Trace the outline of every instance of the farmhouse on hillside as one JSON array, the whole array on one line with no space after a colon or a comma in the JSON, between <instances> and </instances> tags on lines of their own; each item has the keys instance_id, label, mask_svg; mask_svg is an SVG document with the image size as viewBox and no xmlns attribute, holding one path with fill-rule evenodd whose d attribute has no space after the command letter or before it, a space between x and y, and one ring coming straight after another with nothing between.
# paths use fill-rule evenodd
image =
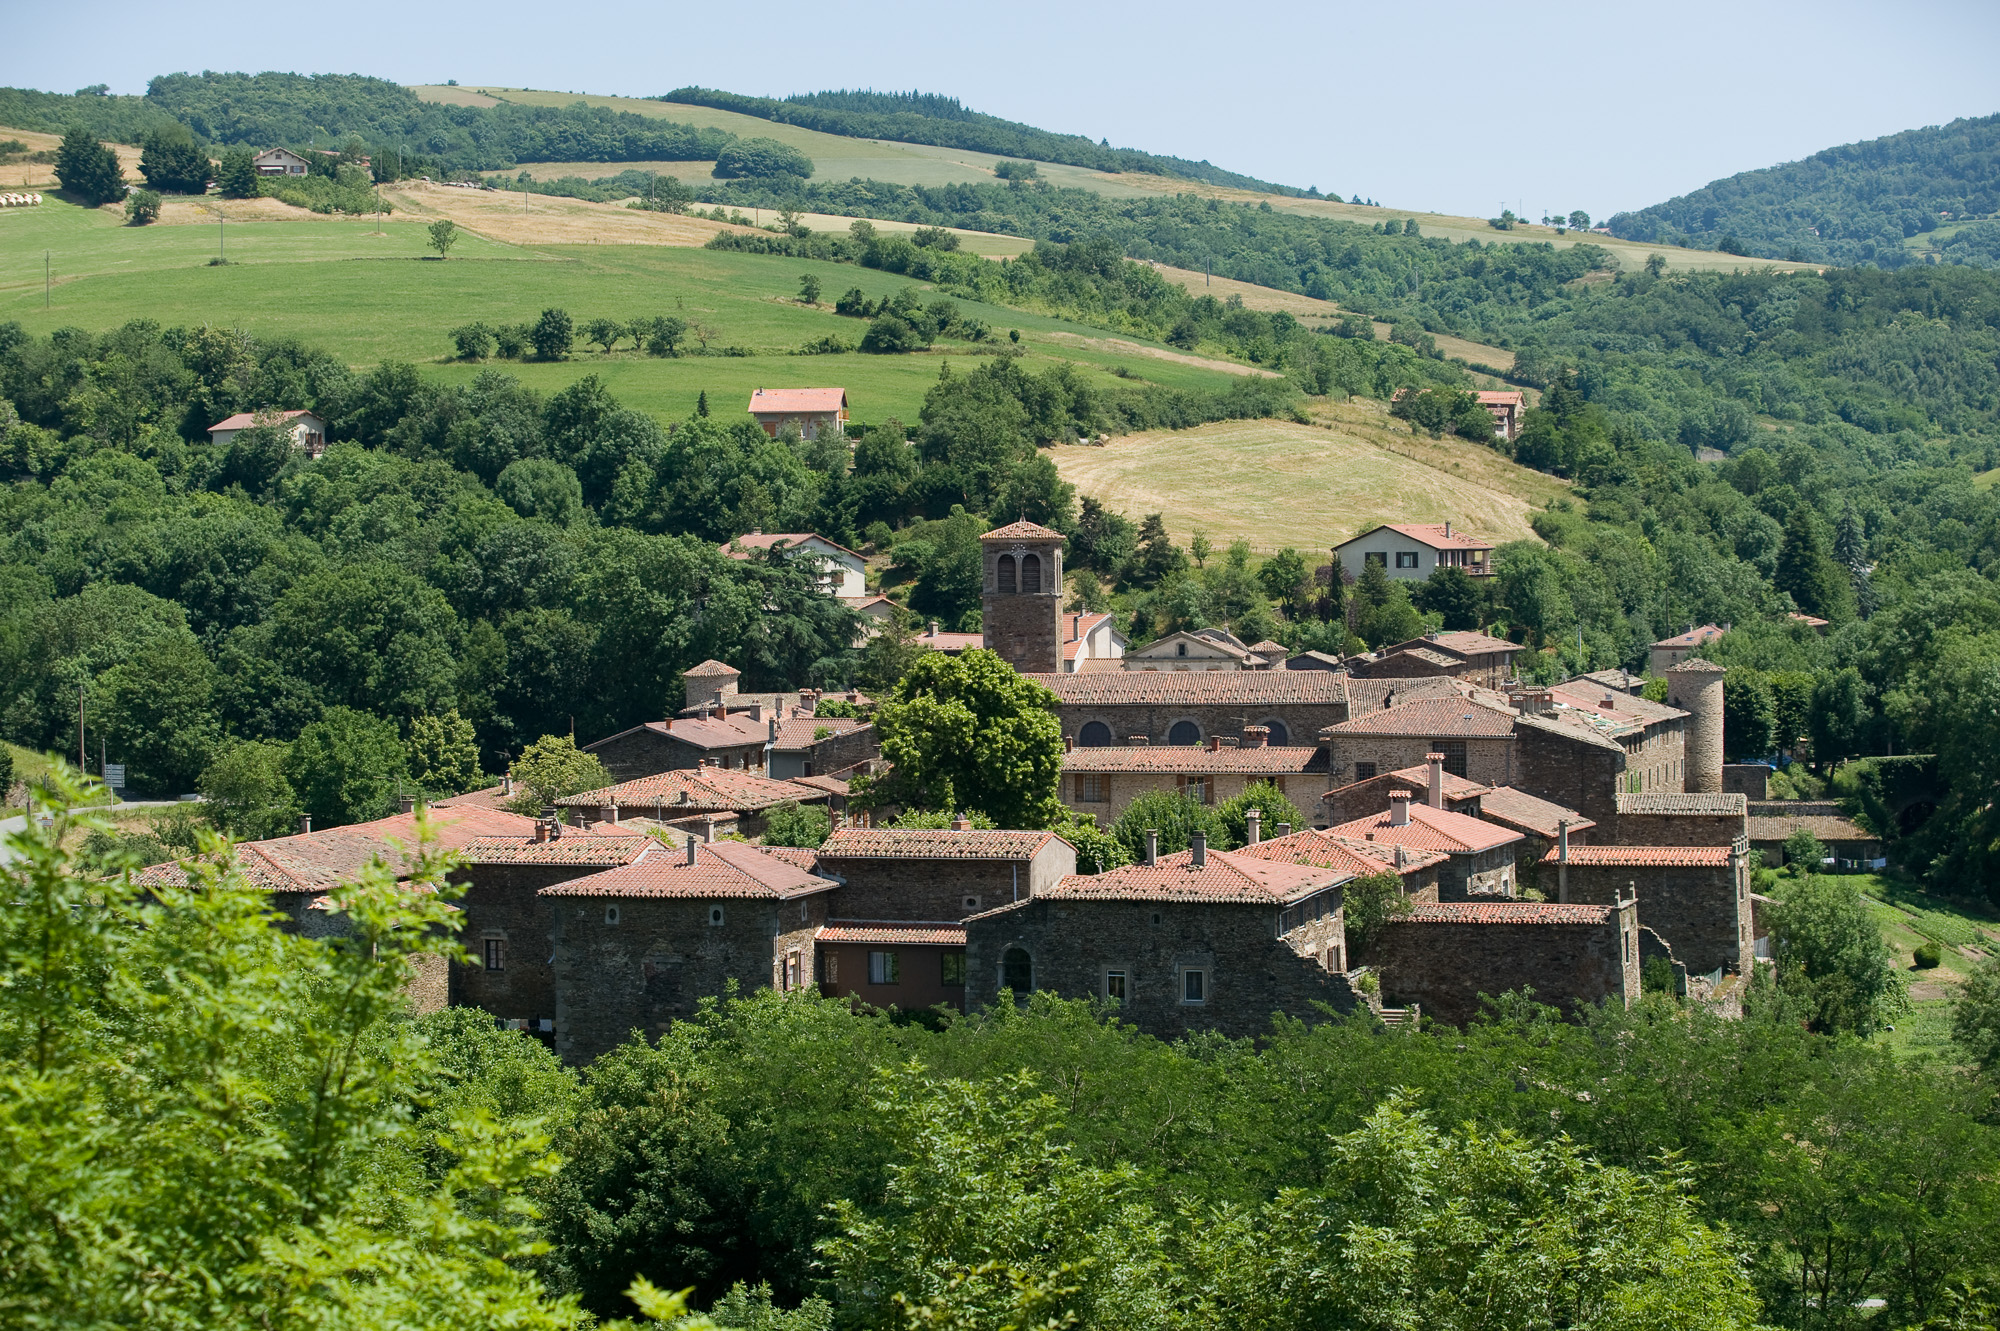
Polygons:
<instances>
[{"instance_id":1,"label":"farmhouse on hillside","mask_svg":"<svg viewBox=\"0 0 2000 1331\"><path fill-rule=\"evenodd\" d=\"M775 438L787 423L796 428L801 438L815 439L826 433L843 437L848 416L848 401L844 388L769 389L759 388L753 394L747 410L768 435Z\"/></svg>"},{"instance_id":2,"label":"farmhouse on hillside","mask_svg":"<svg viewBox=\"0 0 2000 1331\"><path fill-rule=\"evenodd\" d=\"M748 559L750 551L780 548L792 555L804 554L822 559L821 581L823 589L830 595L856 606L869 599L866 590L865 562L859 554L815 533L770 533L754 530L721 545L721 553L735 559Z\"/></svg>"},{"instance_id":3,"label":"farmhouse on hillside","mask_svg":"<svg viewBox=\"0 0 2000 1331\"><path fill-rule=\"evenodd\" d=\"M1649 647L1649 674L1662 675L1670 668L1691 656L1727 631L1729 626L1710 623L1652 643Z\"/></svg>"},{"instance_id":4,"label":"farmhouse on hillside","mask_svg":"<svg viewBox=\"0 0 2000 1331\"><path fill-rule=\"evenodd\" d=\"M1457 567L1475 578L1493 573L1492 544L1453 530L1448 521L1438 524L1388 524L1364 533L1334 548L1344 570L1358 576L1368 562L1380 564L1391 579L1422 581L1439 567Z\"/></svg>"},{"instance_id":5,"label":"farmhouse on hillside","mask_svg":"<svg viewBox=\"0 0 2000 1331\"><path fill-rule=\"evenodd\" d=\"M1520 390L1489 391L1476 392L1477 401L1493 417L1494 437L1511 442L1516 439L1520 431L1522 415L1525 408L1524 395Z\"/></svg>"},{"instance_id":6,"label":"farmhouse on hillside","mask_svg":"<svg viewBox=\"0 0 2000 1331\"><path fill-rule=\"evenodd\" d=\"M279 425L289 429L295 446L315 460L325 451L327 427L323 419L310 411L291 410L281 412L237 413L211 426L208 433L212 444L228 445L240 431L263 425Z\"/></svg>"},{"instance_id":7,"label":"farmhouse on hillside","mask_svg":"<svg viewBox=\"0 0 2000 1331\"><path fill-rule=\"evenodd\" d=\"M273 148L258 154L254 159L255 172L261 176L301 176L309 173L309 162L303 157L285 148Z\"/></svg>"}]
</instances>

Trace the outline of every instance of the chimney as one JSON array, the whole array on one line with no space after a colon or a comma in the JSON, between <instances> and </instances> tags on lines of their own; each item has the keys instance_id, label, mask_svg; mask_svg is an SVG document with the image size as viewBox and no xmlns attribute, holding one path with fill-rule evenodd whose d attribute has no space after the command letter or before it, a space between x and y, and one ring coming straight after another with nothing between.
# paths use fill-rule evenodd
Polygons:
<instances>
[{"instance_id":1,"label":"chimney","mask_svg":"<svg viewBox=\"0 0 2000 1331\"><path fill-rule=\"evenodd\" d=\"M954 816L950 825L950 830L961 832L971 830L971 825L968 817L961 813Z\"/></svg>"},{"instance_id":2,"label":"chimney","mask_svg":"<svg viewBox=\"0 0 2000 1331\"><path fill-rule=\"evenodd\" d=\"M1065 753L1074 752L1074 736L1064 736L1063 740Z\"/></svg>"},{"instance_id":3,"label":"chimney","mask_svg":"<svg viewBox=\"0 0 2000 1331\"><path fill-rule=\"evenodd\" d=\"M1425 757L1428 770L1426 804L1435 809L1442 809L1444 805L1444 755L1437 753L1427 753Z\"/></svg>"},{"instance_id":4,"label":"chimney","mask_svg":"<svg viewBox=\"0 0 2000 1331\"><path fill-rule=\"evenodd\" d=\"M406 815L413 813L415 808L415 797L410 795L400 795L398 801L399 813Z\"/></svg>"},{"instance_id":5,"label":"chimney","mask_svg":"<svg viewBox=\"0 0 2000 1331\"><path fill-rule=\"evenodd\" d=\"M1129 736L1127 742L1129 747L1147 747L1149 744L1149 737L1142 735Z\"/></svg>"},{"instance_id":6,"label":"chimney","mask_svg":"<svg viewBox=\"0 0 2000 1331\"><path fill-rule=\"evenodd\" d=\"M1291 834L1292 830L1291 824L1286 822L1280 822L1275 825L1275 833L1276 837L1281 839Z\"/></svg>"},{"instance_id":7,"label":"chimney","mask_svg":"<svg viewBox=\"0 0 2000 1331\"><path fill-rule=\"evenodd\" d=\"M1253 807L1245 811L1247 844L1253 846L1261 843L1261 810Z\"/></svg>"},{"instance_id":8,"label":"chimney","mask_svg":"<svg viewBox=\"0 0 2000 1331\"><path fill-rule=\"evenodd\" d=\"M1570 847L1569 839L1570 819L1564 818L1559 820L1558 833L1558 903L1567 904L1567 871Z\"/></svg>"},{"instance_id":9,"label":"chimney","mask_svg":"<svg viewBox=\"0 0 2000 1331\"><path fill-rule=\"evenodd\" d=\"M1249 748L1263 748L1268 746L1270 732L1268 727L1252 725L1244 728L1242 738L1242 747Z\"/></svg>"},{"instance_id":10,"label":"chimney","mask_svg":"<svg viewBox=\"0 0 2000 1331\"><path fill-rule=\"evenodd\" d=\"M538 819L534 823L533 841L537 844L546 843L549 839L550 828L546 820Z\"/></svg>"},{"instance_id":11,"label":"chimney","mask_svg":"<svg viewBox=\"0 0 2000 1331\"><path fill-rule=\"evenodd\" d=\"M1219 752L1222 746L1220 736L1209 736L1208 748L1210 752Z\"/></svg>"},{"instance_id":12,"label":"chimney","mask_svg":"<svg viewBox=\"0 0 2000 1331\"><path fill-rule=\"evenodd\" d=\"M726 714L725 691L718 687L713 691L711 705L715 710Z\"/></svg>"},{"instance_id":13,"label":"chimney","mask_svg":"<svg viewBox=\"0 0 2000 1331\"><path fill-rule=\"evenodd\" d=\"M697 851L698 841L691 835L686 842L685 853L685 864L691 867L697 864Z\"/></svg>"},{"instance_id":14,"label":"chimney","mask_svg":"<svg viewBox=\"0 0 2000 1331\"><path fill-rule=\"evenodd\" d=\"M1150 867L1157 865L1158 853L1159 830L1148 828L1145 832L1145 853L1144 864Z\"/></svg>"},{"instance_id":15,"label":"chimney","mask_svg":"<svg viewBox=\"0 0 2000 1331\"><path fill-rule=\"evenodd\" d=\"M512 797L514 793L513 784L513 779L511 770L503 775L502 786L502 792L503 797Z\"/></svg>"},{"instance_id":16,"label":"chimney","mask_svg":"<svg viewBox=\"0 0 2000 1331\"><path fill-rule=\"evenodd\" d=\"M1393 827L1401 827L1408 826L1410 821L1410 806L1412 799L1412 793L1403 789L1390 792L1390 809L1389 824Z\"/></svg>"},{"instance_id":17,"label":"chimney","mask_svg":"<svg viewBox=\"0 0 2000 1331\"><path fill-rule=\"evenodd\" d=\"M1451 524L1448 519L1444 524L1444 534L1447 538L1452 535L1451 528Z\"/></svg>"},{"instance_id":18,"label":"chimney","mask_svg":"<svg viewBox=\"0 0 2000 1331\"><path fill-rule=\"evenodd\" d=\"M298 821L298 834L303 835L310 834L312 830L312 820L310 815L302 815Z\"/></svg>"},{"instance_id":19,"label":"chimney","mask_svg":"<svg viewBox=\"0 0 2000 1331\"><path fill-rule=\"evenodd\" d=\"M716 839L716 818L712 816L703 818L703 842L712 844Z\"/></svg>"},{"instance_id":20,"label":"chimney","mask_svg":"<svg viewBox=\"0 0 2000 1331\"><path fill-rule=\"evenodd\" d=\"M1606 692L1602 699L1600 706L1605 709L1610 710L1615 710L1617 706L1617 700L1611 693Z\"/></svg>"},{"instance_id":21,"label":"chimney","mask_svg":"<svg viewBox=\"0 0 2000 1331\"><path fill-rule=\"evenodd\" d=\"M1204 832L1198 831L1192 834L1190 845L1192 866L1196 868L1205 868L1207 863L1207 838Z\"/></svg>"},{"instance_id":22,"label":"chimney","mask_svg":"<svg viewBox=\"0 0 2000 1331\"><path fill-rule=\"evenodd\" d=\"M929 631L928 636L934 639L938 637L939 633L939 621L933 620L929 622Z\"/></svg>"},{"instance_id":23,"label":"chimney","mask_svg":"<svg viewBox=\"0 0 2000 1331\"><path fill-rule=\"evenodd\" d=\"M621 811L619 806L615 799L606 805L605 821L614 826L619 824Z\"/></svg>"},{"instance_id":24,"label":"chimney","mask_svg":"<svg viewBox=\"0 0 2000 1331\"><path fill-rule=\"evenodd\" d=\"M1406 868L1406 847L1399 842L1395 847L1395 866L1399 873Z\"/></svg>"}]
</instances>

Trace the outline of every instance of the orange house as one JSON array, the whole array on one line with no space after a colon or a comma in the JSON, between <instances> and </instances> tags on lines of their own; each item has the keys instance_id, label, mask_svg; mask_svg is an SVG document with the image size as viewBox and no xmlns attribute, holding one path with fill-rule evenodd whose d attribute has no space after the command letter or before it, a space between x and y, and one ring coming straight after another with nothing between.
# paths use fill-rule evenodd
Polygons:
<instances>
[{"instance_id":1,"label":"orange house","mask_svg":"<svg viewBox=\"0 0 2000 1331\"><path fill-rule=\"evenodd\" d=\"M803 439L814 439L825 433L843 437L849 413L846 391L840 388L770 389L760 388L753 393L748 410L767 435L775 438L786 424L794 425Z\"/></svg>"}]
</instances>

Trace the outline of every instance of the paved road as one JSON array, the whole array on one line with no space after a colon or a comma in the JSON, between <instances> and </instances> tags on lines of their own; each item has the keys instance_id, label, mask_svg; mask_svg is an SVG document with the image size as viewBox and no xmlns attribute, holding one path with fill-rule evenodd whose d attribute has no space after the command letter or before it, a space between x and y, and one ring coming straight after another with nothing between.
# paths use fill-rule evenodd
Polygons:
<instances>
[{"instance_id":1,"label":"paved road","mask_svg":"<svg viewBox=\"0 0 2000 1331\"><path fill-rule=\"evenodd\" d=\"M4 840L8 834L26 830L27 816L23 814L0 821L0 865L9 862L14 858L14 853ZM116 805L103 807L122 810L163 807L170 807L183 801L126 801Z\"/></svg>"}]
</instances>

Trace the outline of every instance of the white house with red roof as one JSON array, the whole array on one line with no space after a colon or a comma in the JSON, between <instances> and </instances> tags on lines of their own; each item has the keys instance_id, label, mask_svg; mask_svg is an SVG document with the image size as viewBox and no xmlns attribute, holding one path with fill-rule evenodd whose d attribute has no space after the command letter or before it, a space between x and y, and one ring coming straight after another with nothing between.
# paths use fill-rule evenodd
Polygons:
<instances>
[{"instance_id":1,"label":"white house with red roof","mask_svg":"<svg viewBox=\"0 0 2000 1331\"><path fill-rule=\"evenodd\" d=\"M303 410L288 410L277 412L243 412L237 413L211 426L208 431L211 443L227 446L241 431L259 426L277 426L289 429L295 446L316 459L325 451L327 436L327 423L314 412Z\"/></svg>"},{"instance_id":2,"label":"white house with red roof","mask_svg":"<svg viewBox=\"0 0 2000 1331\"><path fill-rule=\"evenodd\" d=\"M1525 407L1525 395L1519 390L1484 390L1475 394L1480 405L1487 410L1494 422L1494 436L1511 442L1518 436Z\"/></svg>"},{"instance_id":3,"label":"white house with red roof","mask_svg":"<svg viewBox=\"0 0 2000 1331\"><path fill-rule=\"evenodd\" d=\"M1062 673L1073 673L1086 670L1113 670L1121 668L1129 640L1116 627L1109 613L1072 611L1062 616Z\"/></svg>"},{"instance_id":4,"label":"white house with red roof","mask_svg":"<svg viewBox=\"0 0 2000 1331\"><path fill-rule=\"evenodd\" d=\"M775 437L787 425L794 427L803 439L815 439L824 434L843 437L849 416L847 395L843 388L759 389L752 396L747 410L770 437Z\"/></svg>"},{"instance_id":5,"label":"white house with red roof","mask_svg":"<svg viewBox=\"0 0 2000 1331\"><path fill-rule=\"evenodd\" d=\"M1358 577L1367 563L1379 563L1391 579L1425 580L1439 567L1458 567L1475 578L1493 573L1492 543L1453 529L1451 521L1433 524L1384 524L1333 548L1345 571Z\"/></svg>"},{"instance_id":6,"label":"white house with red roof","mask_svg":"<svg viewBox=\"0 0 2000 1331\"><path fill-rule=\"evenodd\" d=\"M754 530L731 540L720 547L722 553L734 559L748 559L751 552L776 550L793 555L809 555L822 561L821 584L828 594L855 605L869 599L866 587L865 560L858 553L814 533L770 533Z\"/></svg>"}]
</instances>

